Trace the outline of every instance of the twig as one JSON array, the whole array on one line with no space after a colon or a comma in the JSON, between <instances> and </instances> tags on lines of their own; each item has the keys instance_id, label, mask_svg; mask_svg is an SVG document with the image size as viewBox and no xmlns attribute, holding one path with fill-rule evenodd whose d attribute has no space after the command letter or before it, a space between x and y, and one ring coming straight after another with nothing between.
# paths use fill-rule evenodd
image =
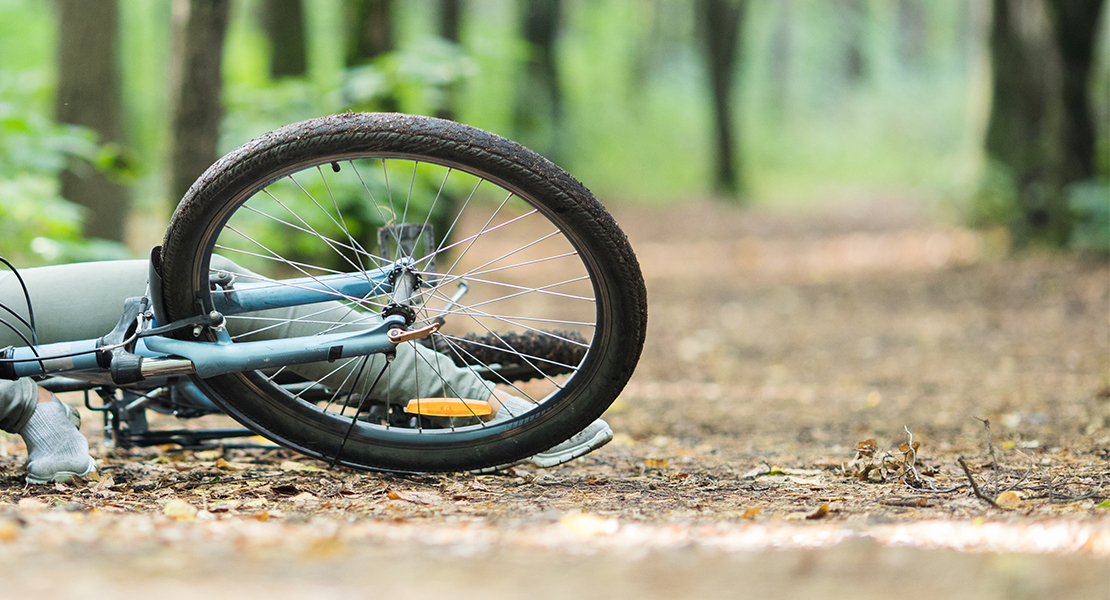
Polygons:
<instances>
[{"instance_id":1,"label":"twig","mask_svg":"<svg viewBox=\"0 0 1110 600\"><path fill-rule=\"evenodd\" d=\"M1008 486L1003 490L1000 493L1013 490L1023 483L1032 471L1034 467L1033 467L1032 463L1029 468L1025 472L1016 482Z\"/></svg>"},{"instance_id":2,"label":"twig","mask_svg":"<svg viewBox=\"0 0 1110 600\"><path fill-rule=\"evenodd\" d=\"M981 492L968 467L963 457L959 457L958 462L962 468L970 484L975 496L996 509L1000 509L999 505L991 498Z\"/></svg>"},{"instance_id":3,"label":"twig","mask_svg":"<svg viewBox=\"0 0 1110 600\"><path fill-rule=\"evenodd\" d=\"M993 443L993 438L989 419L980 419L976 417L979 420L984 424L986 430L987 436L988 451L991 458L992 466L992 471L991 482L993 493L998 494L998 483L997 479L998 475L998 464Z\"/></svg>"},{"instance_id":4,"label":"twig","mask_svg":"<svg viewBox=\"0 0 1110 600\"><path fill-rule=\"evenodd\" d=\"M880 500L880 504L889 506L906 507L910 507L914 508L921 507L927 507L931 506L928 497L912 497L908 498L899 498Z\"/></svg>"},{"instance_id":5,"label":"twig","mask_svg":"<svg viewBox=\"0 0 1110 600\"><path fill-rule=\"evenodd\" d=\"M1070 495L1058 493L1055 490L1057 481L1053 478L1049 480L1049 484L1044 486L1031 486L1029 489L1038 491L1047 489L1047 494L1036 496L1030 496L1029 499L1046 498L1051 502L1072 502L1081 500L1105 498L1110 496L1100 491L1102 489L1106 487L1105 479L1100 477L1098 484L1090 484L1071 482L1064 482L1064 485L1079 485L1094 486L1094 490L1084 494Z\"/></svg>"},{"instance_id":6,"label":"twig","mask_svg":"<svg viewBox=\"0 0 1110 600\"><path fill-rule=\"evenodd\" d=\"M914 487L904 480L903 479L903 484L908 488L917 492L926 491L936 494L955 492L968 486L965 484L959 484L945 488L938 488L931 482L927 482L929 487Z\"/></svg>"},{"instance_id":7,"label":"twig","mask_svg":"<svg viewBox=\"0 0 1110 600\"><path fill-rule=\"evenodd\" d=\"M912 455L907 466L912 473L916 482L922 483L922 479L915 466L916 458L916 450L914 446L913 434L910 431L907 426L904 425L904 429L909 437L907 455Z\"/></svg>"}]
</instances>

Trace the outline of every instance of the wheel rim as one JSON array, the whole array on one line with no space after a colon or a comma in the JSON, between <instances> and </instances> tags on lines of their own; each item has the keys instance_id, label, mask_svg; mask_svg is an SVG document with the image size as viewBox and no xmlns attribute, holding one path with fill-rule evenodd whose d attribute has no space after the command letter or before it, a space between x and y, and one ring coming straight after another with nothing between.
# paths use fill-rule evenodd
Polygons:
<instances>
[{"instance_id":1,"label":"wheel rim","mask_svg":"<svg viewBox=\"0 0 1110 600\"><path fill-rule=\"evenodd\" d=\"M448 321L431 339L434 350L456 362L467 362L486 373L486 389L493 383L541 410L506 407L514 419L493 425L476 419L434 420L397 415L396 407L403 394L391 379L401 374L372 360L352 359L332 366L326 373L317 369L298 387L282 387L276 394L288 409L303 415L319 414L321 423L333 428L337 420L352 424L352 437L420 444L446 444L496 432L559 405L571 380L589 371L589 350L604 322L592 260L548 208L494 177L476 175L459 164L393 154L373 156L342 156L306 162L278 173L266 186L242 191L242 201L232 203L210 233L210 250L251 270L237 275L240 280L270 281L277 277L322 275L344 269L366 271L397 259L372 246L364 226L403 222L424 225L437 221L446 226L423 253L411 257L424 284L415 307L417 328L441 316ZM362 325L346 316L338 327L330 318L346 310L374 316L388 303L378 296L359 300L336 299L342 307L296 315L297 326L319 327L321 332ZM476 355L502 345L519 351L521 367L536 377L526 385L497 378L495 366ZM236 340L253 339L283 325L269 316L228 317ZM510 334L528 335L579 350L568 361L524 351ZM442 383L431 394L417 393L420 397L475 395ZM304 379L304 369L289 368L264 375L276 385L291 372ZM413 349L414 362L436 371L419 349ZM446 218L436 212L452 202L460 210ZM457 305L451 303L461 281L469 287ZM198 282L209 279L203 269L221 266L201 260ZM303 246L308 240L324 253L314 256ZM466 333L484 336L484 340L462 342ZM553 375L543 372L553 366L564 373ZM427 256L436 256L434 270Z\"/></svg>"}]
</instances>

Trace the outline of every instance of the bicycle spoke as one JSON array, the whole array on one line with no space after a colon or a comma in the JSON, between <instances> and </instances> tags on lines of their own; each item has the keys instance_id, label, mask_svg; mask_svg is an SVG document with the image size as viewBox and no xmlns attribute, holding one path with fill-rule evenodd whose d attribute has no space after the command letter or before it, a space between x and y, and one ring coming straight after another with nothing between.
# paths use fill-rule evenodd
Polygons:
<instances>
[{"instance_id":1,"label":"bicycle spoke","mask_svg":"<svg viewBox=\"0 0 1110 600\"><path fill-rule=\"evenodd\" d=\"M488 203L489 180L477 176L472 183L456 181L454 168L381 158L371 170L359 160L313 165L315 180L287 174L288 188L269 186L256 196L270 206L249 202L241 212L299 236L309 236L334 258L329 262L305 259L282 252L232 221L216 246L224 254L282 266L308 278L303 284L264 275L236 274L240 280L260 284L321 291L335 298L319 308L299 310L289 317L248 314L228 317L236 331L232 341L252 340L277 335L291 325L317 335L361 328L380 322L379 312L392 302L388 296L371 294L363 299L339 292L324 276L349 275L347 267L366 280L370 290L378 289L367 266L380 270L402 257L411 259L423 284L414 290L415 328L442 318L454 318L482 337L479 341L444 331L432 335L429 348L407 341L403 351L415 372L405 374L390 366L384 369L378 386L372 389L366 359L347 359L329 367L293 368L294 372L313 372L308 381L293 391L297 401L320 402L320 410L355 420L369 408L373 394L372 418L358 426L398 429L397 401L402 407L409 398L396 397L402 383L419 398L434 389L437 397L464 397L453 381L458 365L471 365L493 380L481 384L491 396L496 382L533 405L539 403L535 393L470 352L503 352L531 374L531 388L550 390L543 397L562 389L564 384L547 372L573 374L579 365L537 353L519 351L506 341L506 334L517 331L570 348L588 349L590 344L562 333L544 330L543 326L594 330L595 297L578 291L591 280L583 269L579 252L549 226L521 241L521 234L548 222L538 210L507 190L490 204L471 234L457 235L467 213L476 210L480 192ZM347 185L345 195L357 188L370 212L388 226L412 222L424 232L444 199L461 182L465 187L445 232L438 232L435 247L397 240L397 249L364 247L365 224L356 236L350 217L349 200L341 200L336 186ZM444 420L445 431L487 425L466 404L468 421ZM412 415L404 429L415 434L430 434L427 417ZM562 314L532 311L531 297L554 300ZM476 296L456 304L446 290L465 283ZM408 180L403 193L393 194L396 176ZM427 268L441 256L450 266L445 269ZM297 206L285 199L295 192L304 198ZM322 214L311 219L297 207ZM544 276L551 269L565 276ZM426 175L440 169L431 181Z\"/></svg>"}]
</instances>

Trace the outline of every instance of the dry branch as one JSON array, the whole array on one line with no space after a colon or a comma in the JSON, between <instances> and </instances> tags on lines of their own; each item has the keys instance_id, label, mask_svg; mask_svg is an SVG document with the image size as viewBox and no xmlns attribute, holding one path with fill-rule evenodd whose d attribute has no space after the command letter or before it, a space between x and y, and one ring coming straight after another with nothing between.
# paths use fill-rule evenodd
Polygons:
<instances>
[{"instance_id":1,"label":"dry branch","mask_svg":"<svg viewBox=\"0 0 1110 600\"><path fill-rule=\"evenodd\" d=\"M994 499L982 493L963 457L959 457L958 462L962 468L969 482L975 496L992 507L998 509L1000 508Z\"/></svg>"}]
</instances>

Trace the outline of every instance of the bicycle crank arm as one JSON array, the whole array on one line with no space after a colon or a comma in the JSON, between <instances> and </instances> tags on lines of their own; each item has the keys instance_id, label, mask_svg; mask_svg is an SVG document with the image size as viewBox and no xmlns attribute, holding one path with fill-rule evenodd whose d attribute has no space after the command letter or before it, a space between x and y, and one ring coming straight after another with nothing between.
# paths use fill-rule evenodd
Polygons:
<instances>
[{"instance_id":1,"label":"bicycle crank arm","mask_svg":"<svg viewBox=\"0 0 1110 600\"><path fill-rule=\"evenodd\" d=\"M423 338L437 332L440 327L440 323L436 322L424 327L407 331L400 328L394 328L389 330L387 335L391 343L395 345L405 342Z\"/></svg>"}]
</instances>

